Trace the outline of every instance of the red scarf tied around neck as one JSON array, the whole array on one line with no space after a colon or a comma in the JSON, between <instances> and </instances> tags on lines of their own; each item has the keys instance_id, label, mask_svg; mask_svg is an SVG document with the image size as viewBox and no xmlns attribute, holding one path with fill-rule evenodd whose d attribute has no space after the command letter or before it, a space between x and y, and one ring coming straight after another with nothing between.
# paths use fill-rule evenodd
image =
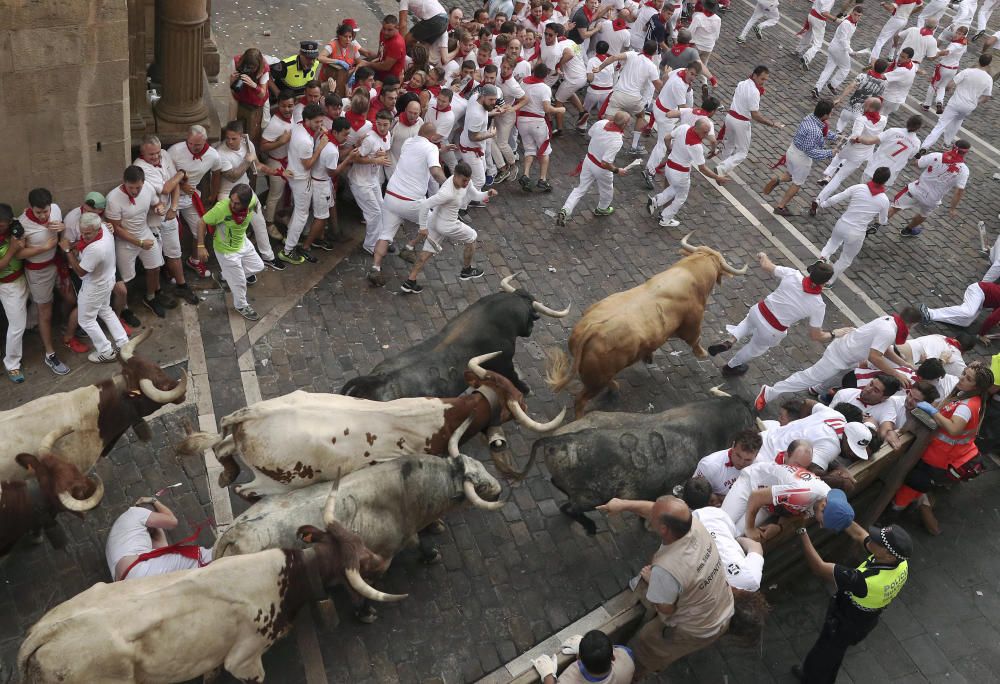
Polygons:
<instances>
[{"instance_id":1,"label":"red scarf tied around neck","mask_svg":"<svg viewBox=\"0 0 1000 684\"><path fill-rule=\"evenodd\" d=\"M802 280L802 288L805 293L812 294L820 294L822 291L822 286L814 283L808 275Z\"/></svg>"},{"instance_id":2,"label":"red scarf tied around neck","mask_svg":"<svg viewBox=\"0 0 1000 684\"><path fill-rule=\"evenodd\" d=\"M210 149L210 145L206 142L202 148L199 152L191 152L193 160L200 161L206 152Z\"/></svg>"},{"instance_id":3,"label":"red scarf tied around neck","mask_svg":"<svg viewBox=\"0 0 1000 684\"><path fill-rule=\"evenodd\" d=\"M686 133L685 138L685 144L690 145L700 144L702 141L702 136L699 135L694 126L691 126Z\"/></svg>"},{"instance_id":4,"label":"red scarf tied around neck","mask_svg":"<svg viewBox=\"0 0 1000 684\"><path fill-rule=\"evenodd\" d=\"M948 172L957 173L960 169L958 165L959 164L964 162L964 158L967 151L956 147L953 147L952 149L942 155L942 162L948 165Z\"/></svg>"},{"instance_id":5,"label":"red scarf tied around neck","mask_svg":"<svg viewBox=\"0 0 1000 684\"><path fill-rule=\"evenodd\" d=\"M864 112L864 117L868 120L874 125L878 124L881 118L880 112Z\"/></svg>"},{"instance_id":6,"label":"red scarf tied around neck","mask_svg":"<svg viewBox=\"0 0 1000 684\"><path fill-rule=\"evenodd\" d=\"M926 36L933 35L934 32L933 29L927 28L921 28L919 32L921 36Z\"/></svg>"},{"instance_id":7,"label":"red scarf tied around neck","mask_svg":"<svg viewBox=\"0 0 1000 684\"><path fill-rule=\"evenodd\" d=\"M678 56L685 50L691 46L690 44L682 43L677 43L671 47L671 52L675 57Z\"/></svg>"},{"instance_id":8,"label":"red scarf tied around neck","mask_svg":"<svg viewBox=\"0 0 1000 684\"><path fill-rule=\"evenodd\" d=\"M897 328L896 336L894 342L897 345L905 343L909 335L909 328L898 314L892 314L892 317L896 324Z\"/></svg>"},{"instance_id":9,"label":"red scarf tied around neck","mask_svg":"<svg viewBox=\"0 0 1000 684\"><path fill-rule=\"evenodd\" d=\"M238 225L242 225L245 221L249 212L249 208L245 208L239 212L231 210L231 216L234 222L238 224Z\"/></svg>"},{"instance_id":10,"label":"red scarf tied around neck","mask_svg":"<svg viewBox=\"0 0 1000 684\"><path fill-rule=\"evenodd\" d=\"M75 245L76 249L79 253L82 253L86 247L103 238L105 232L102 224L97 231L92 239L88 241L84 239L82 235Z\"/></svg>"},{"instance_id":11,"label":"red scarf tied around neck","mask_svg":"<svg viewBox=\"0 0 1000 684\"><path fill-rule=\"evenodd\" d=\"M871 181L866 184L872 196L874 196L885 192L886 189L885 186L874 182L875 181Z\"/></svg>"},{"instance_id":12,"label":"red scarf tied around neck","mask_svg":"<svg viewBox=\"0 0 1000 684\"><path fill-rule=\"evenodd\" d=\"M879 73L873 69L869 69L866 73L873 78L884 80L884 74Z\"/></svg>"},{"instance_id":13,"label":"red scarf tied around neck","mask_svg":"<svg viewBox=\"0 0 1000 684\"><path fill-rule=\"evenodd\" d=\"M400 122L407 126L412 126L416 124L419 119L419 115L413 119L410 118L409 112L405 111L400 114L399 118Z\"/></svg>"}]
</instances>

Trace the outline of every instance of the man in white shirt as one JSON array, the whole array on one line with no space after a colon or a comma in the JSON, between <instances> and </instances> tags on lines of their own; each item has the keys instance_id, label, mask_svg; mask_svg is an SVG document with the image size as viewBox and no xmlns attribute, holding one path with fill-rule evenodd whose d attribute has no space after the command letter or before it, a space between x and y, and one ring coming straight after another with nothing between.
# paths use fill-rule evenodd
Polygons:
<instances>
[{"instance_id":1,"label":"man in white shirt","mask_svg":"<svg viewBox=\"0 0 1000 684\"><path fill-rule=\"evenodd\" d=\"M957 73L949 87L953 92L937 123L925 140L922 147L923 150L930 150L940 137L947 146L951 145L964 121L978 106L992 97L993 80L987 68L992 61L992 55L983 54L978 57L978 66L965 69Z\"/></svg>"},{"instance_id":2,"label":"man in white shirt","mask_svg":"<svg viewBox=\"0 0 1000 684\"><path fill-rule=\"evenodd\" d=\"M887 119L903 105L910 91L917 72L916 64L912 60L914 50L910 47L906 47L899 52L897 58L885 72L886 87L883 94L882 113Z\"/></svg>"},{"instance_id":3,"label":"man in white shirt","mask_svg":"<svg viewBox=\"0 0 1000 684\"><path fill-rule=\"evenodd\" d=\"M7 320L7 326L3 356L4 367L10 380L16 384L22 384L25 379L21 368L23 335L26 327L29 298L27 284L23 275L24 266L18 255L25 245L24 237L15 238L10 231L14 218L13 208L9 205L0 203L0 303Z\"/></svg>"},{"instance_id":4,"label":"man in white shirt","mask_svg":"<svg viewBox=\"0 0 1000 684\"><path fill-rule=\"evenodd\" d=\"M871 158L874 147L879 141L878 137L886 127L887 118L881 114L882 101L877 97L873 97L866 100L860 116L856 118L847 137L847 141L823 172L825 184L809 209L809 216L815 216L820 205L832 196L851 175Z\"/></svg>"},{"instance_id":5,"label":"man in white shirt","mask_svg":"<svg viewBox=\"0 0 1000 684\"><path fill-rule=\"evenodd\" d=\"M593 73L598 73L611 66L621 62L622 66L603 115L609 118L619 111L623 111L635 117L632 145L628 152L637 155L643 152L638 143L644 121L645 105L644 92L650 84L657 89L661 88L660 69L654 60L658 47L655 41L646 40L641 53L628 52L608 57Z\"/></svg>"},{"instance_id":6,"label":"man in white shirt","mask_svg":"<svg viewBox=\"0 0 1000 684\"><path fill-rule=\"evenodd\" d=\"M926 28L935 29L950 4L949 0L928 0L925 4L923 10L917 15L916 26L920 28ZM928 55L934 55L931 51ZM934 51L936 53L936 45Z\"/></svg>"},{"instance_id":7,"label":"man in white shirt","mask_svg":"<svg viewBox=\"0 0 1000 684\"><path fill-rule=\"evenodd\" d=\"M947 88L957 73L960 62L967 50L967 27L959 26L955 30L950 41L945 48L935 55L938 59L933 75L928 86L926 96L922 105L923 111L929 111L931 104L936 102L936 111L940 116L944 110L944 100Z\"/></svg>"},{"instance_id":8,"label":"man in white shirt","mask_svg":"<svg viewBox=\"0 0 1000 684\"><path fill-rule=\"evenodd\" d=\"M891 176L888 168L882 167L875 171L872 181L856 184L839 193L822 200L818 207L825 208L848 201L848 206L841 215L834 227L830 237L822 249L819 257L828 262L839 248L843 248L840 257L833 266L834 274L829 283L832 284L846 271L862 248L869 225L873 220L881 225L887 224L890 201L886 193L886 184Z\"/></svg>"},{"instance_id":9,"label":"man in white shirt","mask_svg":"<svg viewBox=\"0 0 1000 684\"><path fill-rule=\"evenodd\" d=\"M141 260L146 274L144 305L161 318L166 317L165 309L176 307L177 301L164 295L160 287L160 268L164 263L161 249L147 221L148 213L153 212L161 216L165 213L165 208L154 188L145 182L145 175L141 168L133 165L125 169L123 183L108 193L105 217L114 227L114 240L117 257L117 268L126 287L136 276L135 262L137 258Z\"/></svg>"},{"instance_id":10,"label":"man in white shirt","mask_svg":"<svg viewBox=\"0 0 1000 684\"><path fill-rule=\"evenodd\" d=\"M468 205L469 201L487 201L498 194L496 190L481 191L475 187L472 177L473 172L467 163L463 161L457 164L451 177L444 181L434 195L420 202L418 222L421 235L425 236L423 250L400 289L405 293L419 294L424 288L415 281L429 259L441 250L442 243L449 241L463 245L463 267L458 276L463 281L482 277L485 272L472 266L478 233L470 226L459 220L459 212L463 205Z\"/></svg>"},{"instance_id":11,"label":"man in white shirt","mask_svg":"<svg viewBox=\"0 0 1000 684\"><path fill-rule=\"evenodd\" d=\"M348 171L348 177L352 195L364 218L366 231L362 247L368 254L374 254L376 243L381 230L381 208L383 197L381 188L382 170L390 165L389 150L391 145L389 129L393 118L391 111L383 110L376 115L375 130L369 130L357 147L358 153Z\"/></svg>"},{"instance_id":12,"label":"man in white shirt","mask_svg":"<svg viewBox=\"0 0 1000 684\"><path fill-rule=\"evenodd\" d=\"M780 19L779 6L778 0L757 0L753 12L745 25L737 37L736 42L740 44L744 44L751 28L759 40L763 40L763 29L776 25Z\"/></svg>"},{"instance_id":13,"label":"man in white shirt","mask_svg":"<svg viewBox=\"0 0 1000 684\"><path fill-rule=\"evenodd\" d=\"M720 4L715 0L705 0L701 3L703 10L693 12L688 28L691 34L693 44L698 51L703 64L707 64L709 61L721 31L721 18L718 14Z\"/></svg>"},{"instance_id":14,"label":"man in white shirt","mask_svg":"<svg viewBox=\"0 0 1000 684\"><path fill-rule=\"evenodd\" d=\"M893 0L892 4L883 2L882 6L892 13L881 29L871 50L871 61L880 58L883 47L895 37L906 25L910 17L915 11L919 12L923 4L923 0Z\"/></svg>"},{"instance_id":15,"label":"man in white shirt","mask_svg":"<svg viewBox=\"0 0 1000 684\"><path fill-rule=\"evenodd\" d=\"M750 77L737 84L725 122L719 134L719 141L723 144L719 154L719 162L716 167L716 172L722 175L727 175L746 159L750 146L753 121L778 129L784 128L784 124L766 118L760 114L760 100L765 91L764 86L769 77L769 70L766 66L760 65L753 70Z\"/></svg>"},{"instance_id":16,"label":"man in white shirt","mask_svg":"<svg viewBox=\"0 0 1000 684\"><path fill-rule=\"evenodd\" d=\"M723 376L730 377L742 375L749 371L748 361L761 355L784 339L789 328L800 320L808 319L810 339L820 342L833 340L837 333L823 330L822 326L825 315L825 303L822 296L822 287L832 276L834 268L823 262L816 262L809 267L807 277L795 269L775 265L763 251L757 254L760 267L768 274L780 279L780 286L751 308L743 320L736 326L725 326L731 337L708 347L709 354L714 356L727 351L740 340L749 337L748 341L722 369Z\"/></svg>"},{"instance_id":17,"label":"man in white shirt","mask_svg":"<svg viewBox=\"0 0 1000 684\"><path fill-rule=\"evenodd\" d=\"M835 95L840 92L840 88L851 69L851 57L862 52L853 50L851 44L852 39L863 11L863 5L857 4L852 9L849 15L838 25L834 35L828 47L826 63L812 91L812 97L818 100L825 86Z\"/></svg>"},{"instance_id":18,"label":"man in white shirt","mask_svg":"<svg viewBox=\"0 0 1000 684\"><path fill-rule=\"evenodd\" d=\"M514 75L514 68L517 63L516 56L502 60L499 74L498 85L502 99L505 104L504 112L495 116L494 121L497 132L496 138L492 141L491 146L494 163L497 168L497 174L494 179L494 183L500 183L515 175L517 167L517 158L511 143L512 134L516 121L516 112L512 106L525 95L518 78ZM431 111L429 108L427 118L430 118Z\"/></svg>"},{"instance_id":19,"label":"man in white shirt","mask_svg":"<svg viewBox=\"0 0 1000 684\"><path fill-rule=\"evenodd\" d=\"M939 51L934 32L937 26L937 19L926 19L926 10L918 16L918 25L909 27L898 33L894 41L897 56L905 47L913 50L912 60L918 67L927 59L933 58ZM924 21L924 25L920 25L920 21Z\"/></svg>"},{"instance_id":20,"label":"man in white shirt","mask_svg":"<svg viewBox=\"0 0 1000 684\"><path fill-rule=\"evenodd\" d=\"M690 105L693 101L692 83L700 77L702 70L700 62L695 62L687 67L668 73L653 103L652 109L655 133L657 141L646 163L643 177L648 188L653 189L654 185L653 180L667 154L667 136L678 123L678 119L670 117L669 113Z\"/></svg>"},{"instance_id":21,"label":"man in white shirt","mask_svg":"<svg viewBox=\"0 0 1000 684\"><path fill-rule=\"evenodd\" d=\"M910 329L922 321L919 309L907 306L900 313L877 318L837 338L829 345L821 358L813 365L788 377L772 386L763 385L755 402L756 409L761 412L768 403L785 393L811 389L818 394L826 389L828 383L838 381L844 373L857 367L865 360L889 374L895 376L908 388L910 379L894 370L894 365L907 366L905 362L893 349L893 344L902 344L908 339Z\"/></svg>"},{"instance_id":22,"label":"man in white shirt","mask_svg":"<svg viewBox=\"0 0 1000 684\"><path fill-rule=\"evenodd\" d=\"M617 111L610 120L603 119L594 123L588 131L590 139L586 155L579 168L580 182L571 192L557 216L555 221L557 226L563 226L577 204L588 191L593 184L597 185L599 196L598 205L594 212L596 216L609 216L613 214L614 182L614 175L625 175L626 170L615 165L615 159L624 142L624 131L631 119L625 111Z\"/></svg>"},{"instance_id":23,"label":"man in white shirt","mask_svg":"<svg viewBox=\"0 0 1000 684\"><path fill-rule=\"evenodd\" d=\"M857 407L862 412L862 422L873 428L878 428L884 421L892 421L895 417L897 410L896 404L887 400L900 391L900 383L896 378L885 374L879 374L862 388L844 388L838 391L830 401L830 406L837 406L844 403Z\"/></svg>"},{"instance_id":24,"label":"man in white shirt","mask_svg":"<svg viewBox=\"0 0 1000 684\"><path fill-rule=\"evenodd\" d=\"M131 578L148 577L207 565L212 559L212 549L178 543L173 545L168 544L165 531L175 529L179 522L173 512L155 497L147 496L140 498L116 519L109 531L106 546L106 559L113 582ZM141 506L153 506L151 511Z\"/></svg>"},{"instance_id":25,"label":"man in white shirt","mask_svg":"<svg viewBox=\"0 0 1000 684\"><path fill-rule=\"evenodd\" d=\"M885 400L895 409L895 414L884 421L878 426L878 435L887 443L897 450L901 445L901 432L905 426L911 413L919 402L935 403L941 395L932 383L926 380L916 380L907 392L894 395Z\"/></svg>"},{"instance_id":26,"label":"man in white shirt","mask_svg":"<svg viewBox=\"0 0 1000 684\"><path fill-rule=\"evenodd\" d=\"M800 61L803 69L808 70L809 65L817 53L821 50L828 22L837 20L831 13L835 0L813 0L811 9L804 22L802 29L797 33L799 40L796 50L800 57Z\"/></svg>"},{"instance_id":27,"label":"man in white shirt","mask_svg":"<svg viewBox=\"0 0 1000 684\"><path fill-rule=\"evenodd\" d=\"M720 498L724 497L738 477L740 472L755 461L762 443L761 435L753 430L744 430L736 435L730 448L714 452L701 458L691 478L705 478L710 488L710 493Z\"/></svg>"},{"instance_id":28,"label":"man in white shirt","mask_svg":"<svg viewBox=\"0 0 1000 684\"><path fill-rule=\"evenodd\" d=\"M532 192L532 186L543 192L551 192L552 187L547 179L551 150L551 132L546 116L550 114L565 113L565 107L555 107L551 104L552 94L551 87L544 82L550 70L544 63L539 62L532 68L532 75L521 81L525 96L514 105L517 112L516 126L523 148L523 174L517 179L524 192ZM537 157L541 173L534 187L531 182L531 169Z\"/></svg>"},{"instance_id":29,"label":"man in white shirt","mask_svg":"<svg viewBox=\"0 0 1000 684\"><path fill-rule=\"evenodd\" d=\"M862 177L865 182L872 180L876 169L884 167L890 170L890 178L885 184L888 189L897 178L908 162L918 151L920 147L920 141L916 133L923 125L923 116L916 114L907 119L906 127L888 128L879 135L879 143L873 152Z\"/></svg>"},{"instance_id":30,"label":"man in white shirt","mask_svg":"<svg viewBox=\"0 0 1000 684\"><path fill-rule=\"evenodd\" d=\"M479 188L484 187L486 180L485 154L489 151L487 145L497 136L496 127L490 125L490 113L495 109L500 92L495 85L483 85L478 97L470 101L466 110L464 124L459 140L459 148L462 160L468 165L472 172L471 181L474 187ZM464 211L472 200L471 194L466 193L466 204L460 208Z\"/></svg>"},{"instance_id":31,"label":"man in white shirt","mask_svg":"<svg viewBox=\"0 0 1000 684\"><path fill-rule=\"evenodd\" d=\"M864 460L868 458L867 441L871 439L871 431L858 421L864 413L856 407L845 407L835 403L832 408L811 400L804 400L804 406L811 412L807 416L791 421L785 426L769 429L762 433L762 444L756 463L788 464L795 450L795 442L804 441L812 446L812 461L804 467L819 475L825 476L837 470L836 460L842 456L848 461L852 458ZM848 413L853 420L848 421Z\"/></svg>"},{"instance_id":32,"label":"man in white shirt","mask_svg":"<svg viewBox=\"0 0 1000 684\"><path fill-rule=\"evenodd\" d=\"M583 105L576 92L587 85L587 77L585 61L580 45L562 35L560 31L561 27L554 29L547 27L545 34L545 45L554 45L559 51L555 69L562 75L562 79L554 93L556 107L565 107L565 102L570 102L579 113L581 120L584 113ZM563 114L556 114L556 124L554 129L555 133L564 128Z\"/></svg>"},{"instance_id":33,"label":"man in white shirt","mask_svg":"<svg viewBox=\"0 0 1000 684\"><path fill-rule=\"evenodd\" d=\"M665 136L671 140L671 151L667 158L665 170L669 185L665 190L647 200L647 211L654 217L661 206L659 226L670 228L677 227L681 224L675 217L686 202L691 184L690 175L693 166L720 185L729 182L729 177L712 172L706 165L703 143L703 138L710 133L712 124L707 118L701 118L692 126L681 125Z\"/></svg>"},{"instance_id":34,"label":"man in white shirt","mask_svg":"<svg viewBox=\"0 0 1000 684\"><path fill-rule=\"evenodd\" d=\"M288 162L288 144L291 136L292 124L292 114L295 103L295 97L292 91L283 91L279 95L274 112L263 131L261 139L261 151L267 155L267 165L274 171L282 171L268 176L268 198L264 212L269 234L277 239L282 238L281 234L274 225L276 213L282 200L286 186L284 172Z\"/></svg>"},{"instance_id":35,"label":"man in white shirt","mask_svg":"<svg viewBox=\"0 0 1000 684\"><path fill-rule=\"evenodd\" d=\"M900 232L903 237L917 237L921 231L919 227L942 201L947 193L954 188L954 192L949 209L949 217L955 219L958 215L957 207L962 197L970 175L969 169L963 160L971 146L969 142L959 139L949 152L926 154L919 158L917 165L923 171L918 179L910 183L895 196L888 216L890 220L898 211L912 208L916 210L916 214Z\"/></svg>"},{"instance_id":36,"label":"man in white shirt","mask_svg":"<svg viewBox=\"0 0 1000 684\"><path fill-rule=\"evenodd\" d=\"M193 240L197 237L195 233L201 216L205 210L216 202L221 182L221 172L230 170L228 166L209 143L206 129L200 125L193 125L189 129L186 139L173 145L168 149L168 153L178 171L184 171L185 177L180 183L180 196L178 202L180 217L188 228ZM207 265L198 260L194 253L184 263L202 279L210 276ZM207 194L203 199L197 189L205 176L209 176L209 188Z\"/></svg>"},{"instance_id":37,"label":"man in white shirt","mask_svg":"<svg viewBox=\"0 0 1000 684\"><path fill-rule=\"evenodd\" d=\"M314 215L328 215L329 207L329 195L319 196L313 192L312 167L317 164L324 149L330 141L323 126L323 108L317 104L307 106L303 112L303 120L293 126L288 148L288 163L286 169L286 177L292 192L293 205L293 213L288 225L283 249L278 253L277 258L290 264L301 264L305 262L305 258L298 248L299 240L306 227L311 209Z\"/></svg>"},{"instance_id":38,"label":"man in white shirt","mask_svg":"<svg viewBox=\"0 0 1000 684\"><path fill-rule=\"evenodd\" d=\"M128 341L128 336L110 305L110 296L115 283L115 240L110 231L105 228L97 214L88 213L82 216L80 222L80 241L71 246L66 238L62 239L60 246L66 254L69 265L83 282L78 296L78 324L89 336L95 349L87 358L94 363L102 363L114 361L120 348ZM115 341L113 346L97 321L99 317Z\"/></svg>"},{"instance_id":39,"label":"man in white shirt","mask_svg":"<svg viewBox=\"0 0 1000 684\"><path fill-rule=\"evenodd\" d=\"M910 339L907 343L897 346L897 350L901 357L916 368L929 359L936 359L941 361L943 370L949 375L960 376L967 365L963 357L963 352L972 351L975 347L976 341L975 336L969 333L960 333L954 337L938 334L932 334ZM967 321L967 325L974 321L979 312L978 307L971 320ZM941 320L926 315L927 320ZM934 381L939 378L926 378Z\"/></svg>"},{"instance_id":40,"label":"man in white shirt","mask_svg":"<svg viewBox=\"0 0 1000 684\"><path fill-rule=\"evenodd\" d=\"M382 208L381 231L375 246L373 264L367 276L368 282L377 287L385 286L386 279L381 270L381 265L389 247L404 219L421 225L421 211L431 178L442 185L446 180L441 165L438 146L439 139L433 122L425 122L421 127L417 136L409 139L403 145L395 171L389 179Z\"/></svg>"}]
</instances>

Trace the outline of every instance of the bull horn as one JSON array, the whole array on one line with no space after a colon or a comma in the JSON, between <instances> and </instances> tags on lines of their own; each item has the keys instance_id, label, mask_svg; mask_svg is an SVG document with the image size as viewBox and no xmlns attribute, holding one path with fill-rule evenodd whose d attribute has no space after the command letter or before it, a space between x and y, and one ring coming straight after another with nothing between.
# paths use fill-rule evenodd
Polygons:
<instances>
[{"instance_id":1,"label":"bull horn","mask_svg":"<svg viewBox=\"0 0 1000 684\"><path fill-rule=\"evenodd\" d=\"M746 274L748 270L748 265L744 265L740 270L730 265L726 260L720 253L720 256L722 264L722 269L727 273L734 276L741 276Z\"/></svg>"},{"instance_id":2,"label":"bull horn","mask_svg":"<svg viewBox=\"0 0 1000 684\"><path fill-rule=\"evenodd\" d=\"M559 427L563 420L567 409L563 407L559 414L552 420L546 423L541 423L536 421L529 417L516 400L510 399L507 404L516 421L521 425L537 432L548 432L554 430Z\"/></svg>"},{"instance_id":3,"label":"bull horn","mask_svg":"<svg viewBox=\"0 0 1000 684\"><path fill-rule=\"evenodd\" d=\"M560 311L559 310L555 310L537 301L533 301L532 306L535 311L546 316L557 318L562 318L567 316L571 309L571 305Z\"/></svg>"},{"instance_id":4,"label":"bull horn","mask_svg":"<svg viewBox=\"0 0 1000 684\"><path fill-rule=\"evenodd\" d=\"M58 492L58 498L62 506L69 511L74 512L86 512L96 507L102 499L104 494L104 487L103 482L100 477L95 474L91 479L95 482L95 491L91 496L84 499L76 499L68 491Z\"/></svg>"},{"instance_id":5,"label":"bull horn","mask_svg":"<svg viewBox=\"0 0 1000 684\"><path fill-rule=\"evenodd\" d=\"M382 602L396 602L401 601L407 598L409 594L390 594L382 592L370 586L362 577L358 569L345 569L345 575L348 582L351 587L356 593L365 598L370 600Z\"/></svg>"},{"instance_id":6,"label":"bull horn","mask_svg":"<svg viewBox=\"0 0 1000 684\"><path fill-rule=\"evenodd\" d=\"M53 445L63 437L73 432L75 430L70 426L63 426L48 433L42 440L39 445L39 453L42 454L51 453L54 447Z\"/></svg>"},{"instance_id":7,"label":"bull horn","mask_svg":"<svg viewBox=\"0 0 1000 684\"><path fill-rule=\"evenodd\" d=\"M730 397L731 395L721 389L722 385L713 386L709 391L711 395L719 397Z\"/></svg>"},{"instance_id":8,"label":"bull horn","mask_svg":"<svg viewBox=\"0 0 1000 684\"><path fill-rule=\"evenodd\" d=\"M501 286L502 290L508 293L513 293L517 290L509 283L513 280L519 275L519 273L515 273L506 277L501 280Z\"/></svg>"},{"instance_id":9,"label":"bull horn","mask_svg":"<svg viewBox=\"0 0 1000 684\"><path fill-rule=\"evenodd\" d=\"M694 233L689 233L683 237L680 242L682 247L692 252L698 251L698 247L692 245L688 242L688 238Z\"/></svg>"},{"instance_id":10,"label":"bull horn","mask_svg":"<svg viewBox=\"0 0 1000 684\"><path fill-rule=\"evenodd\" d=\"M476 491L473 483L466 479L462 487L467 498L475 507L492 511L501 509L506 503L502 501L489 502L481 498Z\"/></svg>"},{"instance_id":11,"label":"bull horn","mask_svg":"<svg viewBox=\"0 0 1000 684\"><path fill-rule=\"evenodd\" d=\"M145 396L155 402L161 404L168 404L176 401L186 394L187 374L183 373L174 389L166 391L160 390L156 387L150 379L145 378L139 379L139 385L140 389Z\"/></svg>"},{"instance_id":12,"label":"bull horn","mask_svg":"<svg viewBox=\"0 0 1000 684\"><path fill-rule=\"evenodd\" d=\"M448 451L450 456L456 457L461 455L459 448L460 440L468 428L471 424L473 419L473 415L470 415L455 431L451 436L448 443Z\"/></svg>"},{"instance_id":13,"label":"bull horn","mask_svg":"<svg viewBox=\"0 0 1000 684\"><path fill-rule=\"evenodd\" d=\"M470 358L468 365L469 370L473 372L481 379L485 379L487 371L481 367L481 364L486 362L502 354L501 350L490 353L481 355Z\"/></svg>"},{"instance_id":14,"label":"bull horn","mask_svg":"<svg viewBox=\"0 0 1000 684\"><path fill-rule=\"evenodd\" d=\"M332 525L337 524L335 513L336 494L339 487L340 475L340 471L338 470L337 476L332 485L323 510L323 519L324 523L328 528Z\"/></svg>"},{"instance_id":15,"label":"bull horn","mask_svg":"<svg viewBox=\"0 0 1000 684\"><path fill-rule=\"evenodd\" d=\"M130 340L120 349L118 357L122 363L126 363L131 360L137 346L144 342L152 333L152 328L148 328Z\"/></svg>"}]
</instances>

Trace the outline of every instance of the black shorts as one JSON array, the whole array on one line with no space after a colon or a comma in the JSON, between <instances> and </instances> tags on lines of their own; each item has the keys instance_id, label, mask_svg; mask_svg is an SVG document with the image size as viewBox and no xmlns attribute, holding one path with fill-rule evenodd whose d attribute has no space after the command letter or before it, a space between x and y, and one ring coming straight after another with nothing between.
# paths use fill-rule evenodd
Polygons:
<instances>
[{"instance_id":1,"label":"black shorts","mask_svg":"<svg viewBox=\"0 0 1000 684\"><path fill-rule=\"evenodd\" d=\"M415 24L410 31L410 34L414 40L422 43L433 44L444 34L448 27L448 18L447 14L440 14L425 20L420 21Z\"/></svg>"}]
</instances>

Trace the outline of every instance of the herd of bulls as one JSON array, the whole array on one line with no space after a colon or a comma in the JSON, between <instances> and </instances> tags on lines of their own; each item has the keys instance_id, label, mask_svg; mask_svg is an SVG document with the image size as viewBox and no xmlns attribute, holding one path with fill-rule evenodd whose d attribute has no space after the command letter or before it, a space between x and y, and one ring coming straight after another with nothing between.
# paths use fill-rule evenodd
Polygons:
<instances>
[{"instance_id":1,"label":"herd of bulls","mask_svg":"<svg viewBox=\"0 0 1000 684\"><path fill-rule=\"evenodd\" d=\"M560 428L565 412L544 423L529 417L523 396L530 391L513 366L516 338L529 336L539 315L566 317L570 310L551 310L505 278L502 292L483 297L447 323L439 333L347 383L339 395L296 392L247 407L221 419L221 433L189 433L177 449L189 456L212 449L224 468L219 483L254 503L215 541L214 562L202 568L96 586L49 611L28 633L18 656L24 682L87 682L184 681L223 667L241 681L263 680L262 654L288 630L296 612L338 583L348 588L361 621L376 619L368 601L404 600L372 587L401 550L416 545L427 563L439 557L425 534L451 511L468 503L489 511L503 507L501 484L480 462L461 453L461 444L483 433L497 452L506 444L500 425L511 420L544 436L535 442L526 472L538 456L545 460L554 485L569 497L562 510L593 532L594 524L584 514L612 497L655 498L689 476L701 455L725 447L736 432L753 425L753 413L741 398L715 397L653 415L597 412L582 416L587 403L625 367L650 357L670 337L680 337L700 356L701 321L709 294L725 275L743 275L714 250L682 242L684 258L643 285L593 305L576 325L569 343L573 364L561 353L550 354L549 385L559 391L577 375L584 386L576 400L577 420ZM143 419L167 403L182 403L187 386L134 352L148 331L120 350L121 373L102 383L38 400L0 415L9 438L0 449L0 563L23 534L44 532L58 544L57 512L80 513L99 504L104 488L99 479L85 475L130 426L143 439L150 435ZM497 460L498 472L517 478L509 463Z\"/></svg>"}]
</instances>

